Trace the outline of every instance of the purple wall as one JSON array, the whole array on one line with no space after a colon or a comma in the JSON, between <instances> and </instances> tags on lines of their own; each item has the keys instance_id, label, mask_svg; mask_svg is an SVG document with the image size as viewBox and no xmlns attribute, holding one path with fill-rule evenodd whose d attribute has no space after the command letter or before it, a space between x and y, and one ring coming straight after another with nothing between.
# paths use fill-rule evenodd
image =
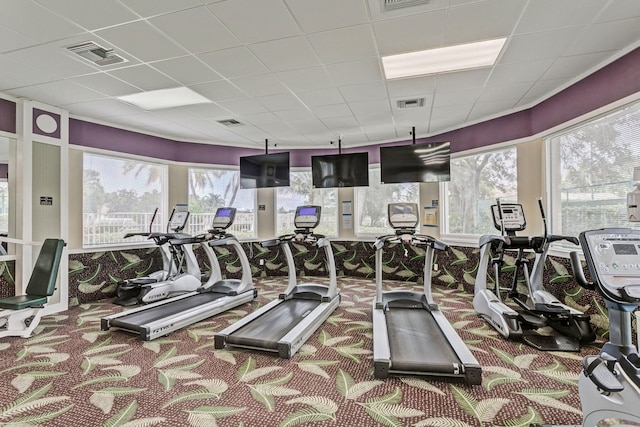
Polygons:
<instances>
[{"instance_id":1,"label":"purple wall","mask_svg":"<svg viewBox=\"0 0 640 427\"><path fill-rule=\"evenodd\" d=\"M415 142L450 141L452 153L523 138L529 137L640 91L640 47L548 99L531 108L427 138L420 138ZM260 154L265 150L216 145L180 142L77 120L70 119L70 143L78 145L183 162L210 164L238 165L240 156ZM334 149L300 149L291 151L291 167L310 167L311 155L335 154L339 150ZM411 140L346 149L342 152L369 152L369 163L379 163L379 146L406 143Z\"/></svg>"},{"instance_id":2,"label":"purple wall","mask_svg":"<svg viewBox=\"0 0 640 427\"><path fill-rule=\"evenodd\" d=\"M8 179L8 164L0 164L0 178L7 179Z\"/></svg>"},{"instance_id":3,"label":"purple wall","mask_svg":"<svg viewBox=\"0 0 640 427\"><path fill-rule=\"evenodd\" d=\"M7 132L14 133L16 132L16 103L4 99L0 99L0 130Z\"/></svg>"}]
</instances>

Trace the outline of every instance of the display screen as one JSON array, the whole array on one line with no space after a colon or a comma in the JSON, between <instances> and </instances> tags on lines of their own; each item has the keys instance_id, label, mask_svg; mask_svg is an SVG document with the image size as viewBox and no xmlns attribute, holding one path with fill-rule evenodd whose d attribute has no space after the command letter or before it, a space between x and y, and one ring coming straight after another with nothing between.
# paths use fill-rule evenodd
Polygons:
<instances>
[{"instance_id":1,"label":"display screen","mask_svg":"<svg viewBox=\"0 0 640 427\"><path fill-rule=\"evenodd\" d=\"M256 188L290 186L289 163L289 152L284 153L279 153L240 157L240 188L244 189L249 188Z\"/></svg>"},{"instance_id":2,"label":"display screen","mask_svg":"<svg viewBox=\"0 0 640 427\"><path fill-rule=\"evenodd\" d=\"M613 247L615 254L620 255L638 255L635 245L631 244L614 244Z\"/></svg>"},{"instance_id":3,"label":"display screen","mask_svg":"<svg viewBox=\"0 0 640 427\"><path fill-rule=\"evenodd\" d=\"M450 142L435 142L400 146L380 147L380 153L381 183L429 182L450 181Z\"/></svg>"},{"instance_id":4,"label":"display screen","mask_svg":"<svg viewBox=\"0 0 640 427\"><path fill-rule=\"evenodd\" d=\"M316 216L317 214L317 209L314 207L301 207L298 212L298 215L301 216Z\"/></svg>"},{"instance_id":5,"label":"display screen","mask_svg":"<svg viewBox=\"0 0 640 427\"><path fill-rule=\"evenodd\" d=\"M218 209L216 213L216 216L221 217L229 217L231 214L231 209Z\"/></svg>"},{"instance_id":6,"label":"display screen","mask_svg":"<svg viewBox=\"0 0 640 427\"><path fill-rule=\"evenodd\" d=\"M369 185L369 174L368 153L364 152L362 153L356 153L316 156L311 156L312 172L312 184L316 188L353 187Z\"/></svg>"}]
</instances>

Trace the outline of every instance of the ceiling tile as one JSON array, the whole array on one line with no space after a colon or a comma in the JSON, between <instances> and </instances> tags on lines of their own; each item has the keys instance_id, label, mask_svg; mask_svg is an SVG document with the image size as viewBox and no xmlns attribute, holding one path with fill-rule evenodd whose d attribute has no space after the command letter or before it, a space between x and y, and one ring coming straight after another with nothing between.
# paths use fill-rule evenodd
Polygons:
<instances>
[{"instance_id":1,"label":"ceiling tile","mask_svg":"<svg viewBox=\"0 0 640 427\"><path fill-rule=\"evenodd\" d=\"M160 16L150 19L149 22L181 45L192 53L198 53L217 50L239 46L240 42L229 30L224 27L208 8L204 6Z\"/></svg>"},{"instance_id":2,"label":"ceiling tile","mask_svg":"<svg viewBox=\"0 0 640 427\"><path fill-rule=\"evenodd\" d=\"M223 79L220 75L204 64L193 56L186 56L152 63L151 66L175 80L184 85L191 85L201 83L214 81Z\"/></svg>"},{"instance_id":3,"label":"ceiling tile","mask_svg":"<svg viewBox=\"0 0 640 427\"><path fill-rule=\"evenodd\" d=\"M389 100L385 99L383 100L377 100L358 102L353 102L348 104L353 113L356 117L369 115L374 114L383 113L387 113L391 111Z\"/></svg>"},{"instance_id":4,"label":"ceiling tile","mask_svg":"<svg viewBox=\"0 0 640 427\"><path fill-rule=\"evenodd\" d=\"M137 87L145 91L170 88L179 86L179 83L159 72L147 65L136 65L136 66L110 71L109 74L124 81L129 84Z\"/></svg>"},{"instance_id":5,"label":"ceiling tile","mask_svg":"<svg viewBox=\"0 0 640 427\"><path fill-rule=\"evenodd\" d=\"M106 73L97 73L88 75L76 77L72 81L78 84L109 96L120 96L140 92L140 89L110 75Z\"/></svg>"},{"instance_id":6,"label":"ceiling tile","mask_svg":"<svg viewBox=\"0 0 640 427\"><path fill-rule=\"evenodd\" d=\"M283 94L288 92L287 88L272 74L262 74L264 75L259 75L236 78L231 80L231 82L252 97L261 97L269 95Z\"/></svg>"},{"instance_id":7,"label":"ceiling tile","mask_svg":"<svg viewBox=\"0 0 640 427\"><path fill-rule=\"evenodd\" d=\"M608 2L605 9L596 18L595 22L603 22L627 19L633 17L640 17L640 3L636 0L615 0L611 2Z\"/></svg>"},{"instance_id":8,"label":"ceiling tile","mask_svg":"<svg viewBox=\"0 0 640 427\"><path fill-rule=\"evenodd\" d=\"M383 82L374 82L357 85L343 86L339 88L340 91L347 102L354 102L372 100L387 99L388 96L386 86Z\"/></svg>"},{"instance_id":9,"label":"ceiling tile","mask_svg":"<svg viewBox=\"0 0 640 427\"><path fill-rule=\"evenodd\" d=\"M386 20L374 23L374 30L380 55L384 56L404 53L428 49L442 46L442 35L445 29L446 11L438 11L427 13Z\"/></svg>"},{"instance_id":10,"label":"ceiling tile","mask_svg":"<svg viewBox=\"0 0 640 427\"><path fill-rule=\"evenodd\" d=\"M2 53L25 48L37 44L37 41L25 35L4 26L0 26L0 53Z\"/></svg>"},{"instance_id":11,"label":"ceiling tile","mask_svg":"<svg viewBox=\"0 0 640 427\"><path fill-rule=\"evenodd\" d=\"M513 36L506 46L506 50L499 59L498 63L502 64L524 62L531 62L552 59L565 53L568 47L572 45L576 39L580 36L584 28L577 27L519 35Z\"/></svg>"},{"instance_id":12,"label":"ceiling tile","mask_svg":"<svg viewBox=\"0 0 640 427\"><path fill-rule=\"evenodd\" d=\"M301 101L306 105L311 108L319 106L323 106L342 103L344 100L339 90L335 88L328 88L324 89L320 89L304 91L297 91L296 94Z\"/></svg>"},{"instance_id":13,"label":"ceiling tile","mask_svg":"<svg viewBox=\"0 0 640 427\"><path fill-rule=\"evenodd\" d=\"M504 64L499 64L495 66L487 83L488 86L528 82L534 82L541 78L541 77L549 68L553 64L553 60L549 59L550 60Z\"/></svg>"},{"instance_id":14,"label":"ceiling tile","mask_svg":"<svg viewBox=\"0 0 640 427\"><path fill-rule=\"evenodd\" d=\"M318 117L322 119L326 118L339 117L352 116L353 114L351 110L347 104L336 104L334 105L330 105L318 106L312 109L313 113Z\"/></svg>"},{"instance_id":15,"label":"ceiling tile","mask_svg":"<svg viewBox=\"0 0 640 427\"><path fill-rule=\"evenodd\" d=\"M143 21L138 21L97 31L96 34L116 46L143 61L154 61L187 55L188 52L148 23Z\"/></svg>"},{"instance_id":16,"label":"ceiling tile","mask_svg":"<svg viewBox=\"0 0 640 427\"><path fill-rule=\"evenodd\" d=\"M438 74L436 82L437 91L446 91L463 89L468 88L476 88L484 86L488 78L492 68L487 67L485 68L457 72Z\"/></svg>"},{"instance_id":17,"label":"ceiling tile","mask_svg":"<svg viewBox=\"0 0 640 427\"><path fill-rule=\"evenodd\" d=\"M191 85L190 88L211 100L215 102L236 99L242 99L247 97L239 88L227 81L222 80L203 84Z\"/></svg>"},{"instance_id":18,"label":"ceiling tile","mask_svg":"<svg viewBox=\"0 0 640 427\"><path fill-rule=\"evenodd\" d=\"M199 104L189 105L181 107L183 109L190 112L192 115L207 119L229 118L230 114L227 110L214 103L203 103Z\"/></svg>"},{"instance_id":19,"label":"ceiling tile","mask_svg":"<svg viewBox=\"0 0 640 427\"><path fill-rule=\"evenodd\" d=\"M512 101L493 101L489 102L479 102L474 105L468 117L472 121L496 115L502 112L510 112L515 106Z\"/></svg>"},{"instance_id":20,"label":"ceiling tile","mask_svg":"<svg viewBox=\"0 0 640 427\"><path fill-rule=\"evenodd\" d=\"M313 67L276 73L281 82L291 90L295 92L303 90L314 90L330 88L334 86L334 85L323 67Z\"/></svg>"},{"instance_id":21,"label":"ceiling tile","mask_svg":"<svg viewBox=\"0 0 640 427\"><path fill-rule=\"evenodd\" d=\"M58 81L56 82L46 83L38 85L22 88L17 93L15 90L7 91L11 94L32 99L36 99L41 102L56 106L74 103L84 102L94 100L103 99L104 95L87 88L68 81Z\"/></svg>"},{"instance_id":22,"label":"ceiling tile","mask_svg":"<svg viewBox=\"0 0 640 427\"><path fill-rule=\"evenodd\" d=\"M297 0L285 0L295 19L305 32L311 33L366 23L368 22L368 15L366 4L361 0L325 0L319 1Z\"/></svg>"},{"instance_id":23,"label":"ceiling tile","mask_svg":"<svg viewBox=\"0 0 640 427\"><path fill-rule=\"evenodd\" d=\"M569 83L569 79L564 79L548 79L541 80L534 84L530 90L526 95L526 98L535 99L541 101L547 98L555 93Z\"/></svg>"},{"instance_id":24,"label":"ceiling tile","mask_svg":"<svg viewBox=\"0 0 640 427\"><path fill-rule=\"evenodd\" d=\"M77 59L70 54L56 43L35 46L20 50L4 54L5 57L28 66L45 71L51 80L56 79L61 79L96 72L96 68L90 66L87 62Z\"/></svg>"},{"instance_id":25,"label":"ceiling tile","mask_svg":"<svg viewBox=\"0 0 640 427\"><path fill-rule=\"evenodd\" d=\"M331 63L349 61L372 57L377 57L377 50L372 31L369 25L360 25L362 26L351 27L314 34L308 36L309 42L321 60L325 63Z\"/></svg>"},{"instance_id":26,"label":"ceiling tile","mask_svg":"<svg viewBox=\"0 0 640 427\"><path fill-rule=\"evenodd\" d=\"M266 109L256 101L252 99L248 99L240 99L224 101L218 102L222 107L228 110L237 115L252 114L266 112Z\"/></svg>"},{"instance_id":27,"label":"ceiling tile","mask_svg":"<svg viewBox=\"0 0 640 427\"><path fill-rule=\"evenodd\" d=\"M55 0L35 0L39 3L51 11L59 15L69 19L88 30L95 30L101 28L139 19L139 16L126 7L119 3L100 0L67 0L63 1Z\"/></svg>"},{"instance_id":28,"label":"ceiling tile","mask_svg":"<svg viewBox=\"0 0 640 427\"><path fill-rule=\"evenodd\" d=\"M125 4L133 10L139 15L144 18L152 17L153 16L177 11L199 6L203 4L198 0L164 0L160 1L154 0L119 0L120 2Z\"/></svg>"},{"instance_id":29,"label":"ceiling tile","mask_svg":"<svg viewBox=\"0 0 640 427\"><path fill-rule=\"evenodd\" d=\"M226 78L230 78L254 75L267 73L269 71L261 61L246 47L238 47L197 55L200 59Z\"/></svg>"},{"instance_id":30,"label":"ceiling tile","mask_svg":"<svg viewBox=\"0 0 640 427\"><path fill-rule=\"evenodd\" d=\"M256 100L268 110L272 112L284 111L289 110L303 110L309 113L305 106L301 103L299 99L290 93L284 93L280 94L267 96L256 98Z\"/></svg>"},{"instance_id":31,"label":"ceiling tile","mask_svg":"<svg viewBox=\"0 0 640 427\"><path fill-rule=\"evenodd\" d=\"M477 102L511 101L514 106L529 90L533 86L533 82L526 82L524 83L515 83L496 86L490 86L483 89L483 90L477 99Z\"/></svg>"},{"instance_id":32,"label":"ceiling tile","mask_svg":"<svg viewBox=\"0 0 640 427\"><path fill-rule=\"evenodd\" d=\"M312 120L317 119L312 113L305 109L296 109L294 110L273 111L275 115L279 117L280 119L289 123L295 121Z\"/></svg>"},{"instance_id":33,"label":"ceiling tile","mask_svg":"<svg viewBox=\"0 0 640 427\"><path fill-rule=\"evenodd\" d=\"M382 81L383 77L380 64L377 58L368 59L328 65L326 69L334 83L338 86L343 86L373 82Z\"/></svg>"},{"instance_id":34,"label":"ceiling tile","mask_svg":"<svg viewBox=\"0 0 640 427\"><path fill-rule=\"evenodd\" d=\"M250 45L249 48L256 56L269 70L274 72L305 68L320 65L319 61L305 37L293 37L291 38L281 39Z\"/></svg>"},{"instance_id":35,"label":"ceiling tile","mask_svg":"<svg viewBox=\"0 0 640 427\"><path fill-rule=\"evenodd\" d=\"M482 90L481 88L476 88L474 89L467 89L447 91L447 92L441 91L435 92L433 106L435 108L452 106L453 105L462 105L467 104L472 105L480 94Z\"/></svg>"},{"instance_id":36,"label":"ceiling tile","mask_svg":"<svg viewBox=\"0 0 640 427\"><path fill-rule=\"evenodd\" d=\"M542 77L545 79L556 79L561 78L574 79L577 77L591 72L595 66L600 64L613 54L615 52L608 51L610 52L603 52L580 55L562 57L557 59L547 70Z\"/></svg>"},{"instance_id":37,"label":"ceiling tile","mask_svg":"<svg viewBox=\"0 0 640 427\"><path fill-rule=\"evenodd\" d=\"M0 25L4 26L31 39L41 42L47 42L64 38L85 32L81 27L72 23L63 17L55 14L38 4L29 0L2 0L2 13L0 13Z\"/></svg>"},{"instance_id":38,"label":"ceiling tile","mask_svg":"<svg viewBox=\"0 0 640 427\"><path fill-rule=\"evenodd\" d=\"M369 6L369 10L373 21L386 20L416 14L424 14L424 13L447 9L451 0L430 0L427 4L403 8L399 8L392 10L386 10L382 7L383 3L379 0L367 0Z\"/></svg>"},{"instance_id":39,"label":"ceiling tile","mask_svg":"<svg viewBox=\"0 0 640 427\"><path fill-rule=\"evenodd\" d=\"M618 46L626 46L631 45L637 47L639 40L637 31L640 26L640 18L633 18L619 21L591 25L588 31L584 31L581 35L564 54L567 55L574 55L585 54L591 52L599 52L619 50Z\"/></svg>"},{"instance_id":40,"label":"ceiling tile","mask_svg":"<svg viewBox=\"0 0 640 427\"><path fill-rule=\"evenodd\" d=\"M569 1L545 0L538 0L528 3L524 13L515 29L515 34L520 34L538 32L568 27L580 26L590 23L595 15L602 9L605 4L600 0L581 0L578 6L575 2Z\"/></svg>"},{"instance_id":41,"label":"ceiling tile","mask_svg":"<svg viewBox=\"0 0 640 427\"><path fill-rule=\"evenodd\" d=\"M267 124L281 123L281 119L274 114L270 112L262 112L264 113L248 114L243 116L244 120L247 122L257 126Z\"/></svg>"},{"instance_id":42,"label":"ceiling tile","mask_svg":"<svg viewBox=\"0 0 640 427\"><path fill-rule=\"evenodd\" d=\"M114 99L101 99L99 100L63 105L61 107L67 110L71 113L79 116L104 120L114 116L120 116L124 115L137 114L145 110L142 110L130 104Z\"/></svg>"},{"instance_id":43,"label":"ceiling tile","mask_svg":"<svg viewBox=\"0 0 640 427\"><path fill-rule=\"evenodd\" d=\"M443 45L447 46L510 36L514 27L527 4L529 0L491 0L479 2L469 3L456 7L451 7L448 12L444 32ZM490 25L478 25L478 22L490 23Z\"/></svg>"},{"instance_id":44,"label":"ceiling tile","mask_svg":"<svg viewBox=\"0 0 640 427\"><path fill-rule=\"evenodd\" d=\"M416 97L431 93L435 90L437 76L424 76L408 79L401 79L389 80L386 82L390 97Z\"/></svg>"},{"instance_id":45,"label":"ceiling tile","mask_svg":"<svg viewBox=\"0 0 640 427\"><path fill-rule=\"evenodd\" d=\"M256 2L255 0L235 0L211 4L207 6L238 39L247 44L254 43L300 35L301 31L297 24L281 0L264 0Z\"/></svg>"}]
</instances>

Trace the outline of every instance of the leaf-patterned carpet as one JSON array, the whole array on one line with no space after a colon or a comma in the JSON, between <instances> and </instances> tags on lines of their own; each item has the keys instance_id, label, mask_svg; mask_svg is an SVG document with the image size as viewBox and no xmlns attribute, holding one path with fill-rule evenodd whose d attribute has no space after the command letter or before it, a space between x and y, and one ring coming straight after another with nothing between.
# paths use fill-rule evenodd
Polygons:
<instances>
[{"instance_id":1,"label":"leaf-patterned carpet","mask_svg":"<svg viewBox=\"0 0 640 427\"><path fill-rule=\"evenodd\" d=\"M330 426L527 426L532 422L559 424L580 424L581 418L577 381L582 355L597 353L601 342L585 348L579 353L543 353L517 343L505 341L476 316L472 307L472 295L456 287L434 286L434 294L442 310L481 363L483 370L482 386L467 386L462 383L424 377L393 377L383 381L374 379L372 371L372 332L370 308L375 285L371 279L339 277L342 304L293 359L283 360L272 354L247 351L213 350L212 336L215 332L276 297L284 287L286 278L260 278L256 284L260 294L256 301L151 342L144 342L132 335L119 331L100 332L100 318L119 309L108 300L77 306L62 314L43 318L37 334L30 339L8 338L0 340L0 425L93 426L293 426L297 425ZM413 283L385 282L389 285L420 288Z\"/></svg>"}]
</instances>

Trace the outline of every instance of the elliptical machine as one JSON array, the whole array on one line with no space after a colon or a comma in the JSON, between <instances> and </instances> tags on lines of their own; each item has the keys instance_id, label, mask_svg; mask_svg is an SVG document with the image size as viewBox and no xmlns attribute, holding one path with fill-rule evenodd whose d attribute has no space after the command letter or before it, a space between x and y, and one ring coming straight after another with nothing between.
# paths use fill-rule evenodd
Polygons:
<instances>
[{"instance_id":1,"label":"elliptical machine","mask_svg":"<svg viewBox=\"0 0 640 427\"><path fill-rule=\"evenodd\" d=\"M474 305L476 312L504 337L509 339L520 340L541 351L579 351L580 343L592 342L596 337L591 325L589 316L562 303L543 288L543 273L547 256L551 243L563 240L579 245L578 240L573 236L549 235L541 199L539 197L538 202L545 229L544 236L517 236L515 232L522 231L527 227L522 205L510 203L506 204L498 202L491 207L494 226L503 232L501 236L487 235L481 237L480 242L481 256L475 284ZM506 262L504 257L507 250L517 250L511 287L505 288L500 287L500 272ZM495 283L493 290L487 288L487 269L489 265L493 266ZM503 292L519 306L519 311L507 306L502 299ZM547 326L551 327L558 334L548 335L539 334L535 330ZM525 255L525 251L532 251L536 254L534 263L529 275L529 261ZM527 290L526 295L517 290L518 280L522 274Z\"/></svg>"},{"instance_id":2,"label":"elliptical machine","mask_svg":"<svg viewBox=\"0 0 640 427\"><path fill-rule=\"evenodd\" d=\"M200 286L201 273L191 244L182 244L175 240L191 237L181 231L185 228L190 214L186 204L177 204L172 211L167 226L167 231L163 233L151 231L157 212L157 208L154 213L148 233L126 233L125 238L136 236L144 236L154 241L161 251L164 268L147 276L126 280L117 284L115 304L126 306L136 305L141 303L145 304L178 294L195 290Z\"/></svg>"},{"instance_id":3,"label":"elliptical machine","mask_svg":"<svg viewBox=\"0 0 640 427\"><path fill-rule=\"evenodd\" d=\"M605 344L598 355L585 357L582 362L583 368L579 378L579 391L583 415L583 427L592 427L598 425L600 421L607 419L616 419L623 426L629 426L629 422L640 423L640 357L632 342L631 312L640 305L640 231L621 228L611 228L581 232L579 236L588 270L593 282L586 281L577 251L571 253L571 265L577 281L587 289L596 289L603 297L607 306L610 327L609 334L610 341Z\"/></svg>"}]
</instances>

